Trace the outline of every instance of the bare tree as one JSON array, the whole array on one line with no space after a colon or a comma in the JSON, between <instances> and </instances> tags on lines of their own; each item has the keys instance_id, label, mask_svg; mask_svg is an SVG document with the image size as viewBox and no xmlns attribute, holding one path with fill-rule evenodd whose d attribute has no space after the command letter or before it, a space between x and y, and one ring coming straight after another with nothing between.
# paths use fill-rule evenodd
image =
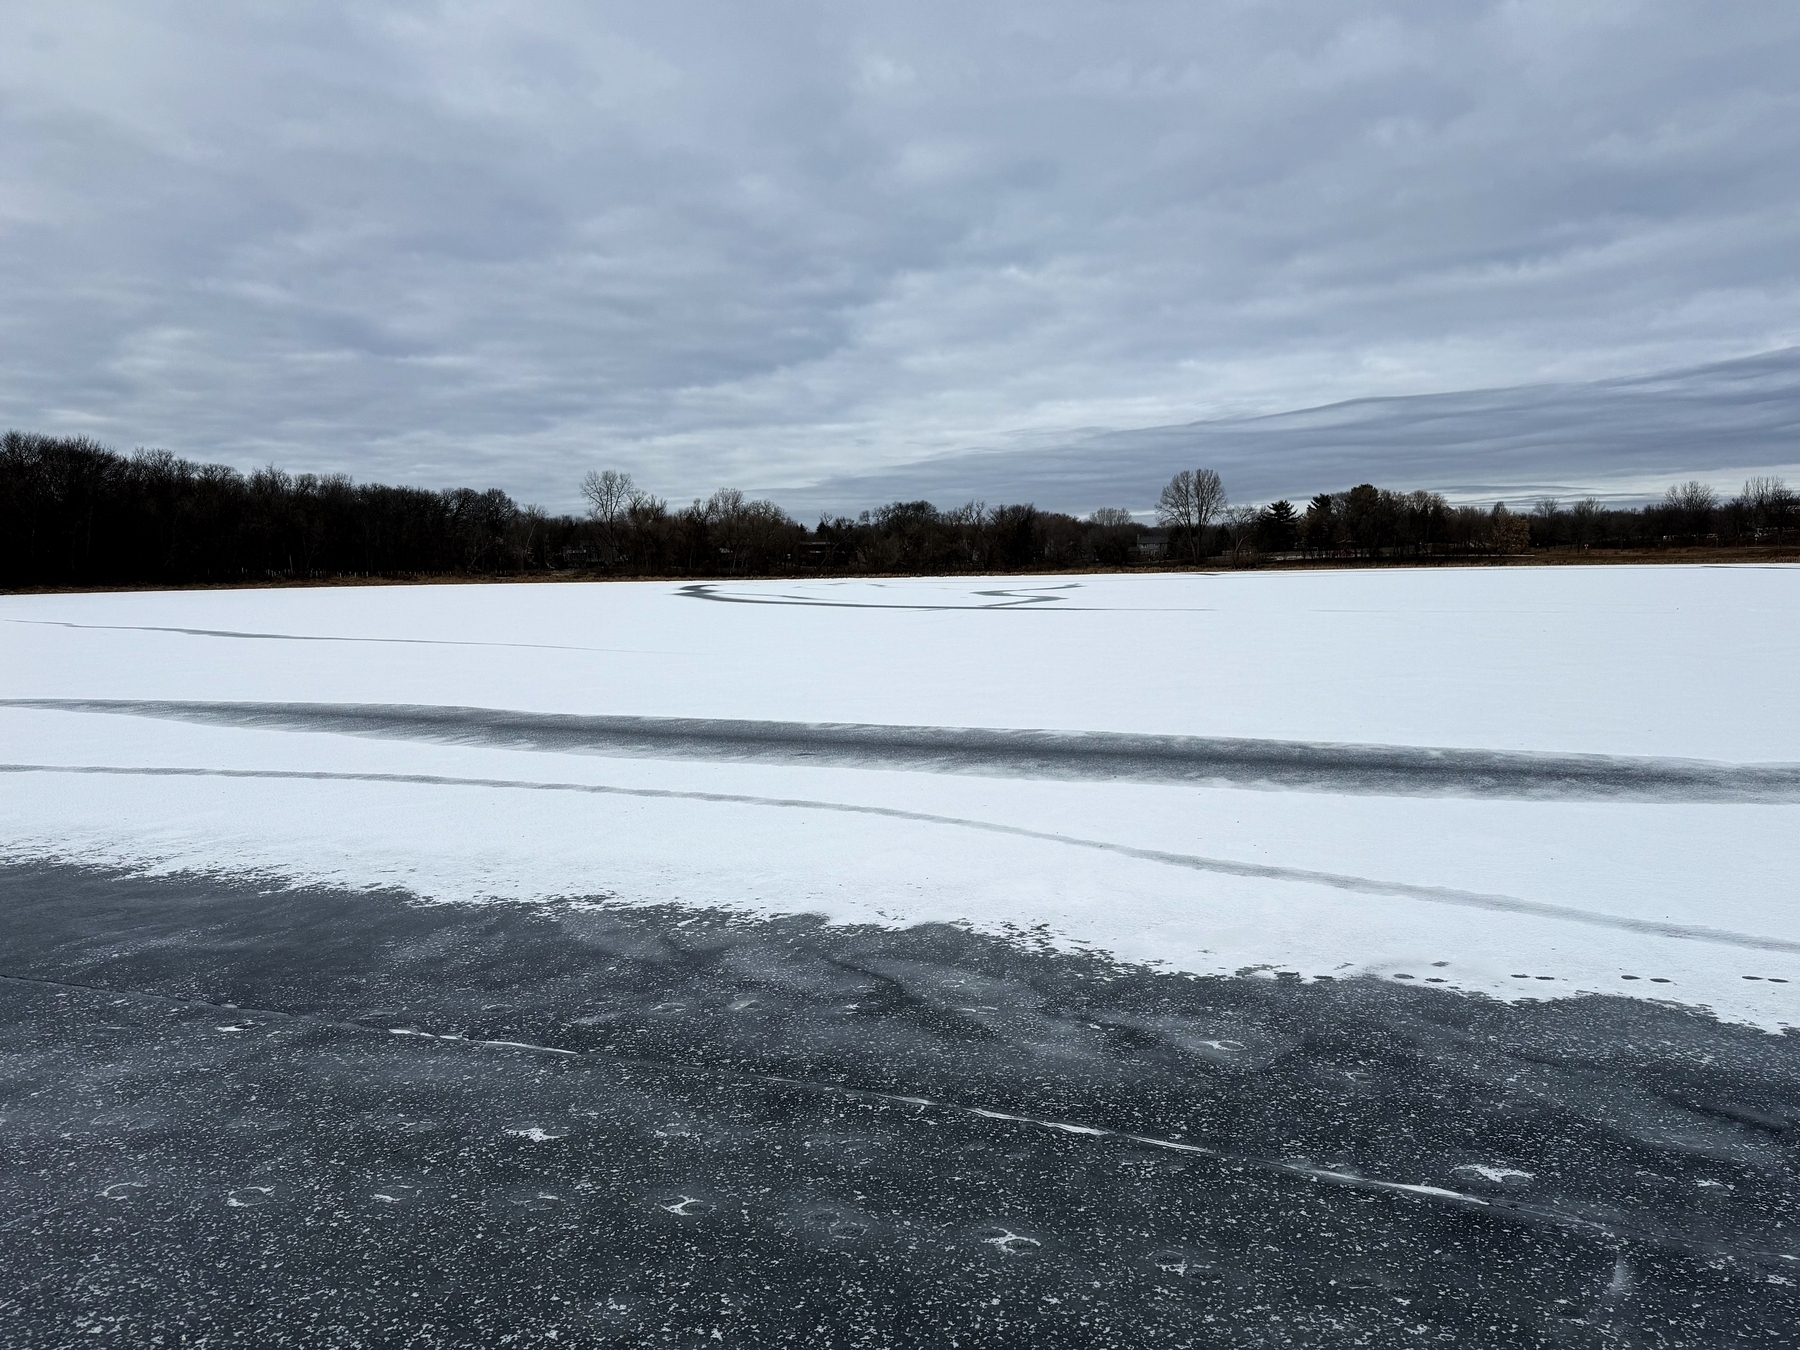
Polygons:
<instances>
[{"instance_id":1,"label":"bare tree","mask_svg":"<svg viewBox=\"0 0 1800 1350\"><path fill-rule=\"evenodd\" d=\"M1531 515L1537 540L1544 546L1554 546L1558 541L1562 516L1561 503L1556 497L1546 496L1535 501Z\"/></svg>"},{"instance_id":2,"label":"bare tree","mask_svg":"<svg viewBox=\"0 0 1800 1350\"><path fill-rule=\"evenodd\" d=\"M1134 524L1134 519L1127 509L1115 507L1102 507L1093 511L1089 517L1089 523L1102 527L1122 527Z\"/></svg>"},{"instance_id":3,"label":"bare tree","mask_svg":"<svg viewBox=\"0 0 1800 1350\"><path fill-rule=\"evenodd\" d=\"M1690 480L1685 483L1670 487L1665 495L1665 500L1672 505L1684 510L1710 511L1717 505L1717 495L1714 489L1698 480Z\"/></svg>"},{"instance_id":4,"label":"bare tree","mask_svg":"<svg viewBox=\"0 0 1800 1350\"><path fill-rule=\"evenodd\" d=\"M1504 502L1497 502L1489 515L1489 537L1491 546L1496 553L1503 555L1528 553L1530 549L1529 518L1509 511Z\"/></svg>"},{"instance_id":5,"label":"bare tree","mask_svg":"<svg viewBox=\"0 0 1800 1350\"><path fill-rule=\"evenodd\" d=\"M1157 509L1159 523L1168 528L1184 531L1190 535L1194 563L1201 562L1204 530L1226 505L1226 497L1219 474L1210 469L1182 470L1161 491Z\"/></svg>"},{"instance_id":6,"label":"bare tree","mask_svg":"<svg viewBox=\"0 0 1800 1350\"><path fill-rule=\"evenodd\" d=\"M1600 506L1596 499L1589 497L1577 501L1571 509L1573 524L1574 542L1580 547L1585 548L1591 543L1597 527Z\"/></svg>"},{"instance_id":7,"label":"bare tree","mask_svg":"<svg viewBox=\"0 0 1800 1350\"><path fill-rule=\"evenodd\" d=\"M581 485L582 494L589 504L589 517L599 525L606 556L604 561L610 565L618 555L618 533L641 495L628 473L608 469L587 474Z\"/></svg>"},{"instance_id":8,"label":"bare tree","mask_svg":"<svg viewBox=\"0 0 1800 1350\"><path fill-rule=\"evenodd\" d=\"M613 521L623 516L630 504L639 494L629 473L609 469L604 471L589 472L582 481L581 492L589 504L591 518L602 521Z\"/></svg>"},{"instance_id":9,"label":"bare tree","mask_svg":"<svg viewBox=\"0 0 1800 1350\"><path fill-rule=\"evenodd\" d=\"M1690 480L1685 483L1670 487L1663 498L1662 507L1677 527L1677 532L1694 538L1696 542L1711 530L1713 517L1718 504L1717 494L1711 487L1697 480Z\"/></svg>"},{"instance_id":10,"label":"bare tree","mask_svg":"<svg viewBox=\"0 0 1800 1350\"><path fill-rule=\"evenodd\" d=\"M1231 507L1222 513L1222 526L1233 565L1241 567L1255 557L1255 534L1261 514L1256 508L1248 506Z\"/></svg>"},{"instance_id":11,"label":"bare tree","mask_svg":"<svg viewBox=\"0 0 1800 1350\"><path fill-rule=\"evenodd\" d=\"M722 488L717 490L699 508L709 522L720 523L735 522L746 510L746 498L741 490L734 488Z\"/></svg>"},{"instance_id":12,"label":"bare tree","mask_svg":"<svg viewBox=\"0 0 1800 1350\"><path fill-rule=\"evenodd\" d=\"M508 523L506 530L508 547L513 556L515 569L522 572L529 568L534 550L538 549L549 519L547 513L537 505L529 504L517 510Z\"/></svg>"},{"instance_id":13,"label":"bare tree","mask_svg":"<svg viewBox=\"0 0 1800 1350\"><path fill-rule=\"evenodd\" d=\"M1785 528L1788 519L1794 512L1797 500L1796 495L1781 478L1764 476L1747 479L1738 503L1748 516L1751 526L1759 536L1765 531L1773 531L1778 534Z\"/></svg>"}]
</instances>

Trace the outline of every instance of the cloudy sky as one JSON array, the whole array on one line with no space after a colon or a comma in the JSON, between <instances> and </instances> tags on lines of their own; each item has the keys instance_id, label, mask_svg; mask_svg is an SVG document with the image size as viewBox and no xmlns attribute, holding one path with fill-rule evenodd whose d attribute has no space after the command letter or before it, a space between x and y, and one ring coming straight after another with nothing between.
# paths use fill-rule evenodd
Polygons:
<instances>
[{"instance_id":1,"label":"cloudy sky","mask_svg":"<svg viewBox=\"0 0 1800 1350\"><path fill-rule=\"evenodd\" d=\"M676 500L728 482L811 506L895 486L950 498L967 482L993 500L1062 482L1068 507L1122 498L1208 441L1176 429L1365 399L1404 433L1313 439L1237 442L1244 494L1295 492L1323 473L1424 486L1506 484L1480 434L1417 453L1444 405L1398 397L1506 387L1515 413L1537 428L1580 385L1594 434L1565 437L1526 477L1565 486L1794 461L1800 378L1782 350L1800 345L1800 7L1791 0L1406 3L1112 0L963 3L258 3L59 0L0 13L0 424L225 459L440 486L466 482L566 508L585 469L615 465ZM1786 391L1761 440L1710 450L1704 409L1655 452L1591 419L1653 374L1749 358ZM1699 373L1725 420L1742 423L1729 380Z\"/></svg>"}]
</instances>

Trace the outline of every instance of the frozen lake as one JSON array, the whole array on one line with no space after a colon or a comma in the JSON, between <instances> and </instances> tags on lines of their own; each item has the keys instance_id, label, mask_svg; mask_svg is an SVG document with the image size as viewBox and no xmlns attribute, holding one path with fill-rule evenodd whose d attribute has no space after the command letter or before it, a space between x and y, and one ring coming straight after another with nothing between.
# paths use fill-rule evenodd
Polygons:
<instances>
[{"instance_id":1,"label":"frozen lake","mask_svg":"<svg viewBox=\"0 0 1800 1350\"><path fill-rule=\"evenodd\" d=\"M597 1344L1332 1345L1437 1338L1478 1345L1781 1344L1800 1315L1800 1032L1800 569L1637 567L750 583L397 587L0 598L0 905L9 937L0 973L2 1342L26 1345L209 1338L213 1344Z\"/></svg>"},{"instance_id":2,"label":"frozen lake","mask_svg":"<svg viewBox=\"0 0 1800 1350\"><path fill-rule=\"evenodd\" d=\"M603 896L875 923L966 922L1185 972L1413 979L1502 998L1642 993L1775 1030L1800 1020L1800 714L1800 570L1781 568L1567 568L766 583L467 586L28 597L3 601L6 761L91 772L14 772L0 780L13 859L61 858L137 868L236 872L453 900Z\"/></svg>"}]
</instances>

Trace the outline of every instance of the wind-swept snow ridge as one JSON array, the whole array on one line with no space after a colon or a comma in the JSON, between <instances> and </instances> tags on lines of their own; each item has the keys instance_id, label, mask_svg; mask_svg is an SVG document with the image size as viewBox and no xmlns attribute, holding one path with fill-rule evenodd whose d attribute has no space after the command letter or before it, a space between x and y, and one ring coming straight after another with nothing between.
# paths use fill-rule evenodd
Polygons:
<instances>
[{"instance_id":1,"label":"wind-swept snow ridge","mask_svg":"<svg viewBox=\"0 0 1800 1350\"><path fill-rule=\"evenodd\" d=\"M950 773L997 777L1211 784L1356 794L1772 804L1800 802L1800 764L1739 764L1680 759L1098 732L533 713L501 709L433 705L77 699L10 699L0 706L40 710L114 714L261 729L338 734L523 750L660 759L696 759Z\"/></svg>"}]
</instances>

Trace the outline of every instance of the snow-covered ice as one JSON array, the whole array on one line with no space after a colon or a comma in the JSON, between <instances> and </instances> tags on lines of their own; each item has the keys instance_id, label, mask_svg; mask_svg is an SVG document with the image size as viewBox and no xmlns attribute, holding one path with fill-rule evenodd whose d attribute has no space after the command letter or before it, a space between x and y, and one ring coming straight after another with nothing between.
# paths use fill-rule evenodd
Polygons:
<instances>
[{"instance_id":1,"label":"snow-covered ice","mask_svg":"<svg viewBox=\"0 0 1800 1350\"><path fill-rule=\"evenodd\" d=\"M821 914L847 923L959 922L1197 974L1372 976L1508 998L1622 993L1686 1004L1773 1029L1800 1021L1800 805L1791 794L1747 800L1392 792L933 772L893 765L614 754L244 725L53 706L56 700L398 705L564 714L1130 733L1774 765L1800 763L1800 568L1599 567L862 581L435 586L37 596L0 598L0 698L39 702L1 707L0 848L9 859L55 858L161 871L199 869L356 887L399 887L431 901L486 902L575 897Z\"/></svg>"}]
</instances>

